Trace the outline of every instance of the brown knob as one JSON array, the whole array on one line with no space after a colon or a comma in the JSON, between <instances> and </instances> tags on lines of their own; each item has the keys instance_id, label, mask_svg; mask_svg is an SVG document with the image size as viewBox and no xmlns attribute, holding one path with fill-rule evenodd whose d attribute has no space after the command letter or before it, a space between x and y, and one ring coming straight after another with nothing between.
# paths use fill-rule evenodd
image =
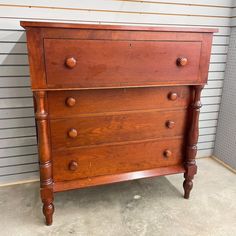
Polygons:
<instances>
[{"instance_id":1,"label":"brown knob","mask_svg":"<svg viewBox=\"0 0 236 236\"><path fill-rule=\"evenodd\" d=\"M173 92L169 93L168 96L169 100L175 101L178 97L177 93Z\"/></svg>"},{"instance_id":2,"label":"brown knob","mask_svg":"<svg viewBox=\"0 0 236 236\"><path fill-rule=\"evenodd\" d=\"M72 97L70 97L66 99L66 105L70 107L73 107L76 103L76 99Z\"/></svg>"},{"instance_id":3,"label":"brown knob","mask_svg":"<svg viewBox=\"0 0 236 236\"><path fill-rule=\"evenodd\" d=\"M71 58L67 58L65 62L65 63L67 67L72 69L73 68L75 67L77 62L75 58L73 57L69 57Z\"/></svg>"},{"instance_id":4,"label":"brown knob","mask_svg":"<svg viewBox=\"0 0 236 236\"><path fill-rule=\"evenodd\" d=\"M164 157L168 158L172 156L172 152L168 149L166 149L163 153Z\"/></svg>"},{"instance_id":5,"label":"brown knob","mask_svg":"<svg viewBox=\"0 0 236 236\"><path fill-rule=\"evenodd\" d=\"M175 122L170 120L169 119L166 123L166 127L170 129L174 128L175 124Z\"/></svg>"},{"instance_id":6,"label":"brown knob","mask_svg":"<svg viewBox=\"0 0 236 236\"><path fill-rule=\"evenodd\" d=\"M68 136L71 138L76 138L78 135L78 133L76 129L73 128L68 131Z\"/></svg>"},{"instance_id":7,"label":"brown knob","mask_svg":"<svg viewBox=\"0 0 236 236\"><path fill-rule=\"evenodd\" d=\"M72 160L72 162L71 160L68 166L69 170L74 171L78 168L78 163L76 161Z\"/></svg>"},{"instance_id":8,"label":"brown knob","mask_svg":"<svg viewBox=\"0 0 236 236\"><path fill-rule=\"evenodd\" d=\"M177 61L176 61L178 66L183 66L187 65L188 61L188 59L183 57L179 58L178 57Z\"/></svg>"}]
</instances>

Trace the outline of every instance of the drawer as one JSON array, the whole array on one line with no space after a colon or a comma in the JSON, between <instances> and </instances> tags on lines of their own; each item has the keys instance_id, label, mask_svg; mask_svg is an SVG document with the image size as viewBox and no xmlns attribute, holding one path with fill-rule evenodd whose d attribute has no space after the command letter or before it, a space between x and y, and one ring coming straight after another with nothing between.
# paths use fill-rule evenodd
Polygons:
<instances>
[{"instance_id":1,"label":"drawer","mask_svg":"<svg viewBox=\"0 0 236 236\"><path fill-rule=\"evenodd\" d=\"M49 114L51 118L76 116L80 114L100 113L109 112L114 112L134 110L155 109L162 109L166 108L168 109L173 107L178 108L183 108L189 106L190 94L190 88L187 86L177 86L175 87L167 87L145 88L110 89L94 90L66 91L52 91L48 93Z\"/></svg>"},{"instance_id":2,"label":"drawer","mask_svg":"<svg viewBox=\"0 0 236 236\"><path fill-rule=\"evenodd\" d=\"M155 168L176 165L181 165L183 158L183 139L173 139L171 140L136 142L118 145L98 146L90 148L84 147L61 151L52 151L53 161L53 179L56 181L63 181L89 177L114 174Z\"/></svg>"},{"instance_id":3,"label":"drawer","mask_svg":"<svg viewBox=\"0 0 236 236\"><path fill-rule=\"evenodd\" d=\"M108 115L104 116L102 113L101 115L83 116L73 118L50 120L51 134L52 149L72 147L78 147L86 145L91 145L118 142L137 140L176 136L180 136L184 134L187 115L187 110L176 110L174 111L149 111L135 112L137 111L126 112L119 114Z\"/></svg>"},{"instance_id":4,"label":"drawer","mask_svg":"<svg viewBox=\"0 0 236 236\"><path fill-rule=\"evenodd\" d=\"M46 73L47 86L52 88L59 87L76 87L80 88L103 87L114 87L148 85L169 84L178 83L182 84L184 83L188 84L195 83L200 80L199 68L201 49L201 42L195 41L191 42L183 41L146 41L106 40L83 40L61 39L45 39L44 42Z\"/></svg>"}]
</instances>

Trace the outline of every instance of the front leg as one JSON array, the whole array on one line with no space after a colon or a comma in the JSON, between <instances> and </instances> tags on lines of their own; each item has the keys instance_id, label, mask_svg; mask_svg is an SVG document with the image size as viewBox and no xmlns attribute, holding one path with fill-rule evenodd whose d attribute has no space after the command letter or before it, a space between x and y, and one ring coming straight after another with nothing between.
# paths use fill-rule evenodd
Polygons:
<instances>
[{"instance_id":1,"label":"front leg","mask_svg":"<svg viewBox=\"0 0 236 236\"><path fill-rule=\"evenodd\" d=\"M43 213L45 217L46 225L51 225L53 221L54 206L53 203L53 193L52 189L48 189L44 188L46 189L41 189L41 197L43 204Z\"/></svg>"},{"instance_id":2,"label":"front leg","mask_svg":"<svg viewBox=\"0 0 236 236\"><path fill-rule=\"evenodd\" d=\"M190 195L190 192L193 186L193 182L192 181L194 177L194 176L197 172L197 168L195 159L197 152L197 146L199 131L199 116L201 105L200 98L203 87L202 85L197 85L199 86L194 86L193 89L194 97L193 102L190 107L190 116L191 116L188 133L187 148L186 153L186 157L184 162L185 170L184 178L185 178L183 185L184 189L184 198L188 199Z\"/></svg>"},{"instance_id":3,"label":"front leg","mask_svg":"<svg viewBox=\"0 0 236 236\"><path fill-rule=\"evenodd\" d=\"M184 180L183 184L184 192L184 197L185 199L189 199L190 193L191 189L192 191L193 185L193 181L192 181L197 171L197 168L196 164L191 165L193 166L190 165L185 167L186 171L184 175L185 180Z\"/></svg>"},{"instance_id":4,"label":"front leg","mask_svg":"<svg viewBox=\"0 0 236 236\"><path fill-rule=\"evenodd\" d=\"M36 110L35 117L36 117L37 129L38 143L40 174L41 197L43 204L43 213L46 219L46 224L51 226L52 222L52 216L54 211L53 198L53 186L52 169L51 150L50 139L49 122L48 118L46 96L47 96L45 91L35 91L34 94Z\"/></svg>"}]
</instances>

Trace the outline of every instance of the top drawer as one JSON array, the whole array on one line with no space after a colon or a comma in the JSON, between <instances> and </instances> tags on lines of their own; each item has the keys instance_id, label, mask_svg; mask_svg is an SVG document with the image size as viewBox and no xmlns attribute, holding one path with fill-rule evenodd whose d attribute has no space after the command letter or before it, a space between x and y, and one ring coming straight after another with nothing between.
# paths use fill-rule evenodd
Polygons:
<instances>
[{"instance_id":1,"label":"top drawer","mask_svg":"<svg viewBox=\"0 0 236 236\"><path fill-rule=\"evenodd\" d=\"M184 83L188 84L195 83L200 80L199 70L201 47L201 42L197 41L192 42L182 41L142 41L116 40L87 40L65 39L44 39L45 62L47 86L52 88L57 87L75 87L79 88L104 87L138 86L164 84Z\"/></svg>"}]
</instances>

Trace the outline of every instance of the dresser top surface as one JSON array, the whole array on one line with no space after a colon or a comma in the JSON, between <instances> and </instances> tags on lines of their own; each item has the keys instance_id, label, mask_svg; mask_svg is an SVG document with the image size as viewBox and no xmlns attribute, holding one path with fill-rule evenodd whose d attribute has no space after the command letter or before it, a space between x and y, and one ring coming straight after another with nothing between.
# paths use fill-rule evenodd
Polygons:
<instances>
[{"instance_id":1,"label":"dresser top surface","mask_svg":"<svg viewBox=\"0 0 236 236\"><path fill-rule=\"evenodd\" d=\"M159 27L147 26L117 25L113 25L93 24L83 24L65 23L45 22L25 21L21 21L21 26L25 28L31 27L52 28L76 29L97 29L118 30L139 31L150 31L171 32L196 32L209 33L213 33L218 32L218 29L214 28L210 28L182 27Z\"/></svg>"}]
</instances>

